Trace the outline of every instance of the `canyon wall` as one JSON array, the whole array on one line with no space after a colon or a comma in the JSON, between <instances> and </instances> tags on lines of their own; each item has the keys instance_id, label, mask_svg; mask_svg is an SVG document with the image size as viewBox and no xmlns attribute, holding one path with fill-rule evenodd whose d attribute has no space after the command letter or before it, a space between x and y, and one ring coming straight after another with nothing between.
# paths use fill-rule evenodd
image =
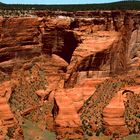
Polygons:
<instances>
[{"instance_id":1,"label":"canyon wall","mask_svg":"<svg viewBox=\"0 0 140 140\"><path fill-rule=\"evenodd\" d=\"M1 67L5 69L3 63L9 62L10 71L12 71L13 59L17 58L23 60L32 58L39 55L44 54L48 56L52 56L52 54L56 54L66 61L69 65L67 73L71 73L70 70L75 64L75 71L107 71L110 73L115 74L120 71L122 72L126 70L129 64L136 63L134 62L139 56L138 54L139 48L134 46L139 46L139 13L135 12L124 12L116 11L112 12L106 11L108 12L91 12L85 14L84 12L75 13L75 17L70 17L62 14L60 15L40 17L18 17L0 18L0 57ZM66 14L69 15L69 13Z\"/></svg>"},{"instance_id":2,"label":"canyon wall","mask_svg":"<svg viewBox=\"0 0 140 140\"><path fill-rule=\"evenodd\" d=\"M140 13L137 11L94 11L90 12L67 12L47 13L37 12L28 17L0 17L0 69L1 97L0 110L4 113L5 108L1 107L3 106L7 107L11 124L12 125L16 124L18 119L18 114L12 117L14 99L21 95L14 96L18 90L13 92L14 88L25 86L29 90L32 87L26 86L26 80L29 85L31 85L36 89L30 93L36 94L35 98L38 100L40 105L46 105L46 102L53 105L52 110L47 117L53 124L48 124L48 129L52 131L56 131L57 139L82 139L85 134L91 135L85 123L92 125L92 132L100 130L100 123L102 122L105 129L105 134L112 135L114 130L119 127L122 126L118 131L124 136L129 135L129 129L125 127L124 115L125 109L124 101L127 99L122 94L123 91L131 87L132 91L139 85L140 55ZM39 83L36 87L31 84L37 81L35 79L39 81L37 71L40 77L42 72L46 82L43 86ZM1 115L1 127L4 127L3 136L10 125L2 123L7 118ZM23 116L25 110L30 110L26 112L36 109L37 103L33 103L34 108L28 107L28 105L21 111ZM100 105L103 99L100 99L105 94L106 103ZM116 77L123 77L118 79L118 86L113 87L117 82ZM117 120L121 120L120 124L115 124ZM133 77L135 82L128 81ZM117 110L114 114L112 108ZM90 110L91 106L96 108ZM126 81L133 84L126 84ZM95 116L95 112L100 115ZM96 100L99 100L97 105ZM122 116L117 115L122 113ZM100 88L97 86L101 84ZM25 95L22 93L21 97ZM7 102L11 99L10 103ZM90 100L89 104L86 103ZM18 102L20 104L22 100Z\"/></svg>"}]
</instances>

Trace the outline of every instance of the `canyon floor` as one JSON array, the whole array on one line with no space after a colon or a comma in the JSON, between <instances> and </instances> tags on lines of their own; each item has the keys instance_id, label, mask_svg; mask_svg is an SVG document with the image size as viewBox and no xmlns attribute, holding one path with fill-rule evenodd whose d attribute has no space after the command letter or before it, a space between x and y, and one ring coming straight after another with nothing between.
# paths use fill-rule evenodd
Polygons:
<instances>
[{"instance_id":1,"label":"canyon floor","mask_svg":"<svg viewBox=\"0 0 140 140\"><path fill-rule=\"evenodd\" d=\"M52 12L38 11L31 14L32 15L0 17L0 140L112 140L140 139L140 11L104 11L70 12Z\"/></svg>"}]
</instances>

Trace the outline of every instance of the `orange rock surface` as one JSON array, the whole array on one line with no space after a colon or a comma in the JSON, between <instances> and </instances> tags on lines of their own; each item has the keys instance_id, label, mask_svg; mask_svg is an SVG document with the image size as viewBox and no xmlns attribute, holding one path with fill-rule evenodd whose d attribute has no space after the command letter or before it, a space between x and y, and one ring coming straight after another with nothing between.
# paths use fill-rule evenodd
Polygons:
<instances>
[{"instance_id":1,"label":"orange rock surface","mask_svg":"<svg viewBox=\"0 0 140 140\"><path fill-rule=\"evenodd\" d=\"M114 133L114 131L116 131L121 134L124 135L124 136L129 134L129 130L125 127L125 121L124 114L125 108L124 103L125 97L123 96L121 91L115 94L115 95L107 106L104 108L103 113L103 119L105 127L107 127L107 129L110 129L108 130L112 132L110 133Z\"/></svg>"},{"instance_id":2,"label":"orange rock surface","mask_svg":"<svg viewBox=\"0 0 140 140\"><path fill-rule=\"evenodd\" d=\"M5 134L7 133L7 129L10 127L14 126L16 122L16 121L12 112L11 111L10 107L8 103L9 97L10 99L11 91L11 86L10 81L7 81L3 82L0 86L0 129L2 132L0 136L1 139L4 139Z\"/></svg>"},{"instance_id":3,"label":"orange rock surface","mask_svg":"<svg viewBox=\"0 0 140 140\"><path fill-rule=\"evenodd\" d=\"M20 83L21 87L17 90L20 94L23 85L29 89L32 85L31 95L26 96L27 92L25 88L26 93L22 94L31 105L24 110L28 112L20 115L28 118L28 113L35 111L34 121L36 119L39 113L42 114L38 110L42 111L44 109L38 109L38 107L47 105L45 121L51 120L48 124L51 128L50 130L56 131L58 139L82 139L84 134L92 134L83 128L91 128L92 132L97 133L101 126L105 128L104 134L111 135L116 131L123 136L129 135L129 130L124 116L126 109L124 102L127 102L127 94L122 94L124 90L130 90L139 96L140 90L140 53L139 49L140 39L140 30L139 25L140 13L136 11L107 11L75 12L57 12L51 13L47 12L41 13L41 11L29 17L0 17L0 113L0 129L3 129L2 138L6 135L7 129L15 125L16 122L14 113L9 105L10 104L11 94L15 94L14 91ZM93 113L88 116L85 112L89 112L94 108L98 116ZM82 113L88 121L83 123ZM134 82L127 80L133 78L136 84L128 84ZM127 78L126 82L121 82L121 78L118 78L123 76L123 80ZM32 102L37 101L38 106L34 106ZM92 119L97 117L97 122L93 122ZM118 83L114 80L119 79ZM35 76L39 74L39 78ZM100 100L108 100L103 102ZM123 86L118 84L125 84Z\"/></svg>"}]
</instances>

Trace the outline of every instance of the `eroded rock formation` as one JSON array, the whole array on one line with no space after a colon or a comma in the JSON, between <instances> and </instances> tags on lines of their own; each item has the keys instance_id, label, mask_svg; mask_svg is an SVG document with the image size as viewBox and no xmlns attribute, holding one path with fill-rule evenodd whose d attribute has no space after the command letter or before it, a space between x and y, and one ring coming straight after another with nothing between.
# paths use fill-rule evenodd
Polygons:
<instances>
[{"instance_id":1,"label":"eroded rock formation","mask_svg":"<svg viewBox=\"0 0 140 140\"><path fill-rule=\"evenodd\" d=\"M0 110L3 114L0 118L1 122L0 129L4 128L4 132L1 132L2 137L19 138L23 139L26 130L22 129L23 125L30 125L26 122L31 121L36 124L34 129L39 129L39 139L48 129L50 135L54 138L52 132L56 132L56 139L80 139L94 135L99 136L101 132L107 135L119 135L120 137L129 135L131 133L140 133L139 122L139 101L140 69L140 13L136 11L135 12L127 11L93 11L88 13L83 12L69 13L65 12L51 13L37 13L29 17L0 17L0 103ZM134 93L130 99L130 95L125 93L125 91L130 91ZM8 119L5 124L2 123L6 116ZM127 117L128 114L133 117ZM133 123L130 126L129 121ZM11 127L14 127L11 133ZM136 106L133 102L137 102ZM135 122L133 122L133 118L135 118ZM136 111L129 111L134 109Z\"/></svg>"}]
</instances>

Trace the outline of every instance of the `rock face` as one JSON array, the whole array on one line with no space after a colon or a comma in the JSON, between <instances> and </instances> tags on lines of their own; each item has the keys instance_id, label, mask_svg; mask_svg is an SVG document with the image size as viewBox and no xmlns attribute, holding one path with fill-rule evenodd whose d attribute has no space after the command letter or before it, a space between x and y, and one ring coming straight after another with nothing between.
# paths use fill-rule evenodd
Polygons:
<instances>
[{"instance_id":1,"label":"rock face","mask_svg":"<svg viewBox=\"0 0 140 140\"><path fill-rule=\"evenodd\" d=\"M125 120L124 116L125 108L124 104L125 98L122 94L122 92L117 92L119 93L116 93L114 97L113 97L108 105L104 108L103 113L103 122L106 128L107 128L106 130L106 134L107 132L110 136L110 133L115 132L120 134L120 132L123 136L127 136L129 134L129 130L128 129L125 125Z\"/></svg>"},{"instance_id":2,"label":"rock face","mask_svg":"<svg viewBox=\"0 0 140 140\"><path fill-rule=\"evenodd\" d=\"M0 135L0 139L4 139L4 135L6 134L9 127L13 127L16 123L15 117L14 116L12 112L11 111L10 107L8 103L9 97L10 99L11 90L11 86L10 81L7 81L3 82L0 86L0 113L1 111L0 120L0 129L1 133Z\"/></svg>"},{"instance_id":3,"label":"rock face","mask_svg":"<svg viewBox=\"0 0 140 140\"><path fill-rule=\"evenodd\" d=\"M17 57L25 53L21 51L23 51L27 49L31 50L34 44L34 46L35 46L39 44L39 32L37 29L39 26L40 22L38 19L32 18L12 18L4 19L6 18L1 18L0 26L1 28L1 50L1 55L3 50L3 53L5 48L5 52L7 52L7 57L5 54L5 60L10 59L14 57L16 57L16 52L18 52L20 53L17 53ZM1 62L3 62L4 61L1 56ZM14 52L10 55L8 55L10 52ZM28 52L30 52L29 50Z\"/></svg>"},{"instance_id":4,"label":"rock face","mask_svg":"<svg viewBox=\"0 0 140 140\"><path fill-rule=\"evenodd\" d=\"M13 111L12 101L18 105L13 108L20 110L22 118L26 119L33 118L34 122L38 116L46 121L44 122L40 122L39 128L44 132L46 122L47 127L50 131L56 131L57 139L82 139L84 134L90 136L94 134L98 135L102 132L107 135L114 135L114 131L117 129L120 135L125 136L134 131L129 125L128 120L132 121L132 118L125 117L127 113L132 115L137 120L134 124L135 128L134 132L139 133L138 129L137 129L139 121L137 116L139 104L132 107L129 102L139 101L139 97L140 73L140 13L138 12L124 11L92 11L90 12L83 12L69 13L65 12L51 13L42 13L36 12L34 16L26 17L0 17L0 93L1 95L0 100L1 106L0 111L4 113L0 118L1 122L0 127L6 130L13 125L15 124L14 119L15 115L18 119L16 112ZM126 90L130 90L137 93L137 96L134 96L132 101L130 97L122 93ZM9 125L5 126L2 122L5 117L8 117ZM132 113L133 108L137 108L135 112ZM44 111L41 116L39 115L40 111ZM6 136L6 131L2 134ZM19 98L15 101L13 98ZM23 132L19 134L24 136ZM17 106L19 105L22 100L21 106ZM10 107L7 105L9 101ZM17 134L15 130L14 136Z\"/></svg>"}]
</instances>

